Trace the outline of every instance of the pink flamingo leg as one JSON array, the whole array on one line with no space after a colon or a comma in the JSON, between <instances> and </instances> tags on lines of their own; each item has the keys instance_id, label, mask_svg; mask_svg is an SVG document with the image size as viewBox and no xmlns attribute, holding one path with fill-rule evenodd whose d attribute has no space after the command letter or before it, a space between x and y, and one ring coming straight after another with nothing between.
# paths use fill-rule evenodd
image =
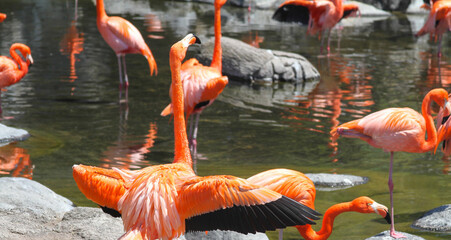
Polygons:
<instances>
[{"instance_id":1,"label":"pink flamingo leg","mask_svg":"<svg viewBox=\"0 0 451 240\"><path fill-rule=\"evenodd\" d=\"M328 56L330 53L330 41L331 33L331 29L329 29L328 34L328 39L327 52Z\"/></svg>"},{"instance_id":2,"label":"pink flamingo leg","mask_svg":"<svg viewBox=\"0 0 451 240\"><path fill-rule=\"evenodd\" d=\"M396 239L400 238L404 238L407 237L402 234L396 232L394 226L394 215L393 196L393 190L394 186L392 177L393 163L393 158L394 152L390 152L390 159L389 178L388 183L390 194L391 214L391 221L390 236Z\"/></svg>"},{"instance_id":3,"label":"pink flamingo leg","mask_svg":"<svg viewBox=\"0 0 451 240\"><path fill-rule=\"evenodd\" d=\"M125 88L128 88L129 84L127 73L126 66L125 54L123 55L122 56L122 60L124 75L125 84Z\"/></svg>"},{"instance_id":4,"label":"pink flamingo leg","mask_svg":"<svg viewBox=\"0 0 451 240\"><path fill-rule=\"evenodd\" d=\"M119 86L121 90L123 84L122 75L122 69L121 56L119 55L117 55L118 61L119 72L120 80L120 84Z\"/></svg>"}]
</instances>

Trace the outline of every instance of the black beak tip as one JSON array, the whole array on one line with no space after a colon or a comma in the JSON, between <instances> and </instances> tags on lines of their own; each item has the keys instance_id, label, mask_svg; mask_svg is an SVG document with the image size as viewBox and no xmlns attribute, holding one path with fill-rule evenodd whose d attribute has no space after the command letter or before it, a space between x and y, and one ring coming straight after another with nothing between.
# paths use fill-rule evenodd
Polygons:
<instances>
[{"instance_id":1,"label":"black beak tip","mask_svg":"<svg viewBox=\"0 0 451 240\"><path fill-rule=\"evenodd\" d=\"M391 221L391 217L390 213L387 212L387 213L384 219L386 220L388 224L389 224L393 223Z\"/></svg>"},{"instance_id":2,"label":"black beak tip","mask_svg":"<svg viewBox=\"0 0 451 240\"><path fill-rule=\"evenodd\" d=\"M200 38L193 34L193 35L196 39L195 43L200 44L201 44Z\"/></svg>"}]
</instances>

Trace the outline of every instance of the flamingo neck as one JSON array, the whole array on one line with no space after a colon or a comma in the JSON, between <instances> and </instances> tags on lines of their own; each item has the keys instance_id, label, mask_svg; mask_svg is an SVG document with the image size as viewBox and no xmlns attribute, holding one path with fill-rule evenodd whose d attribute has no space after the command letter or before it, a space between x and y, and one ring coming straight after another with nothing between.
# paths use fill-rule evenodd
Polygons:
<instances>
[{"instance_id":1,"label":"flamingo neck","mask_svg":"<svg viewBox=\"0 0 451 240\"><path fill-rule=\"evenodd\" d=\"M322 222L322 226L320 231L316 232L312 229L311 225L307 225L297 226L296 227L301 235L306 239L311 240L323 240L328 239L332 232L333 228L333 223L336 217L340 214L345 212L354 211L353 206L351 202L342 203L336 204L331 207L325 212L324 217Z\"/></svg>"},{"instance_id":2,"label":"flamingo neck","mask_svg":"<svg viewBox=\"0 0 451 240\"><path fill-rule=\"evenodd\" d=\"M220 6L215 6L214 23L215 40L214 47L213 57L212 60L211 67L215 68L221 72L222 74L222 56L221 35L221 19Z\"/></svg>"},{"instance_id":3,"label":"flamingo neck","mask_svg":"<svg viewBox=\"0 0 451 240\"><path fill-rule=\"evenodd\" d=\"M431 95L429 92L425 97L422 104L422 113L424 120L425 118L426 128L427 138L424 143L423 142L422 148L424 151L428 151L434 148L436 144L437 138L437 132L435 126L433 122L433 119L431 115Z\"/></svg>"},{"instance_id":4,"label":"flamingo neck","mask_svg":"<svg viewBox=\"0 0 451 240\"><path fill-rule=\"evenodd\" d=\"M22 59L16 51L19 48L15 47L11 47L10 50L10 54L11 56L18 65L20 70L16 71L18 74L18 76L16 76L15 81L11 84L13 84L20 80L28 71L28 66L27 62Z\"/></svg>"},{"instance_id":5,"label":"flamingo neck","mask_svg":"<svg viewBox=\"0 0 451 240\"><path fill-rule=\"evenodd\" d=\"M332 0L333 4L336 6L336 10L338 11L340 18L343 16L344 10L342 2L342 0Z\"/></svg>"},{"instance_id":6,"label":"flamingo neck","mask_svg":"<svg viewBox=\"0 0 451 240\"><path fill-rule=\"evenodd\" d=\"M102 0L96 0L96 7L97 17L97 21L101 21L99 20L105 17L107 17L107 16L104 6L104 1Z\"/></svg>"},{"instance_id":7,"label":"flamingo neck","mask_svg":"<svg viewBox=\"0 0 451 240\"><path fill-rule=\"evenodd\" d=\"M182 83L180 74L181 68L181 62L175 59L170 56L170 63L172 78L172 102L174 121L175 152L174 163L179 163L181 162L186 163L192 166L192 162L186 131L184 112L183 84Z\"/></svg>"}]
</instances>

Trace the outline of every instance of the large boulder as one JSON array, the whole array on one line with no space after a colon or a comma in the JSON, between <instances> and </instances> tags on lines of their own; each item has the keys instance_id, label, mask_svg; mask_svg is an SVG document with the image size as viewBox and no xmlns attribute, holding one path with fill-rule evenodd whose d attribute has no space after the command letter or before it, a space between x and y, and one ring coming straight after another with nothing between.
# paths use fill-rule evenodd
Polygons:
<instances>
[{"instance_id":1,"label":"large boulder","mask_svg":"<svg viewBox=\"0 0 451 240\"><path fill-rule=\"evenodd\" d=\"M369 238L364 239L367 240L392 240L395 239L390 236L390 231L388 230L383 232L382 232ZM424 238L407 233L398 231L396 232L401 233L407 238L401 238L404 240L425 240Z\"/></svg>"},{"instance_id":2,"label":"large boulder","mask_svg":"<svg viewBox=\"0 0 451 240\"><path fill-rule=\"evenodd\" d=\"M226 37L222 37L223 61L223 74L234 79L253 81L251 80L274 81L278 80L294 82L299 82L320 77L319 72L307 59L300 55L286 52L256 48L241 41ZM207 42L203 43L200 52L195 56L199 61L205 65L210 65L212 60L214 40L210 38Z\"/></svg>"},{"instance_id":3,"label":"large boulder","mask_svg":"<svg viewBox=\"0 0 451 240\"><path fill-rule=\"evenodd\" d=\"M443 205L427 212L420 218L415 221L412 225L413 228L416 228L421 230L437 232L451 232L451 204L446 204L448 205Z\"/></svg>"}]
</instances>

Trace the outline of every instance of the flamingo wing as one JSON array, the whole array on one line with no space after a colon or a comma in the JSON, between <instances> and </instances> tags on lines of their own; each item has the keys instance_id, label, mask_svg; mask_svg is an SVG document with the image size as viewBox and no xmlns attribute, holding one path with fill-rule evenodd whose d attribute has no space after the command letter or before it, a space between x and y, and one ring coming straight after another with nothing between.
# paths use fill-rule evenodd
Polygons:
<instances>
[{"instance_id":1,"label":"flamingo wing","mask_svg":"<svg viewBox=\"0 0 451 240\"><path fill-rule=\"evenodd\" d=\"M309 16L310 12L309 8L313 7L315 4L315 2L306 0L290 0L283 3L275 12L272 17L272 19L282 22L292 22L305 24L309 24Z\"/></svg>"},{"instance_id":2,"label":"flamingo wing","mask_svg":"<svg viewBox=\"0 0 451 240\"><path fill-rule=\"evenodd\" d=\"M125 181L121 174L111 169L106 169L97 167L81 165L73 165L73 176L80 190L87 198L100 205L105 212L115 215L114 211L118 211L118 202L125 192ZM111 208L113 211L108 212Z\"/></svg>"},{"instance_id":3,"label":"flamingo wing","mask_svg":"<svg viewBox=\"0 0 451 240\"><path fill-rule=\"evenodd\" d=\"M265 188L250 184L246 180L231 176L223 176L193 177L182 183L178 186L178 208L185 219L186 227L186 231L230 230L245 233L263 232L267 230L273 230L290 226L310 224L315 224L312 219L317 220L319 214L310 208L280 194Z\"/></svg>"},{"instance_id":4,"label":"flamingo wing","mask_svg":"<svg viewBox=\"0 0 451 240\"><path fill-rule=\"evenodd\" d=\"M433 5L428 17L423 27L418 31L416 35L417 37L429 33L435 34L435 30L437 26L438 26L440 21L445 21L447 24L449 30L451 27L451 1L438 1L433 3Z\"/></svg>"},{"instance_id":5,"label":"flamingo wing","mask_svg":"<svg viewBox=\"0 0 451 240\"><path fill-rule=\"evenodd\" d=\"M143 37L137 28L128 21L120 17L109 17L106 23L108 30L115 36L111 40L115 42L112 45L109 41L111 47L113 48L116 53L141 53L142 49L148 48L144 41Z\"/></svg>"},{"instance_id":6,"label":"flamingo wing","mask_svg":"<svg viewBox=\"0 0 451 240\"><path fill-rule=\"evenodd\" d=\"M314 203L316 195L316 190L313 182L307 176L300 172L288 169L272 169L257 174L247 179L249 183L267 188L288 197L309 207L314 209Z\"/></svg>"}]
</instances>

